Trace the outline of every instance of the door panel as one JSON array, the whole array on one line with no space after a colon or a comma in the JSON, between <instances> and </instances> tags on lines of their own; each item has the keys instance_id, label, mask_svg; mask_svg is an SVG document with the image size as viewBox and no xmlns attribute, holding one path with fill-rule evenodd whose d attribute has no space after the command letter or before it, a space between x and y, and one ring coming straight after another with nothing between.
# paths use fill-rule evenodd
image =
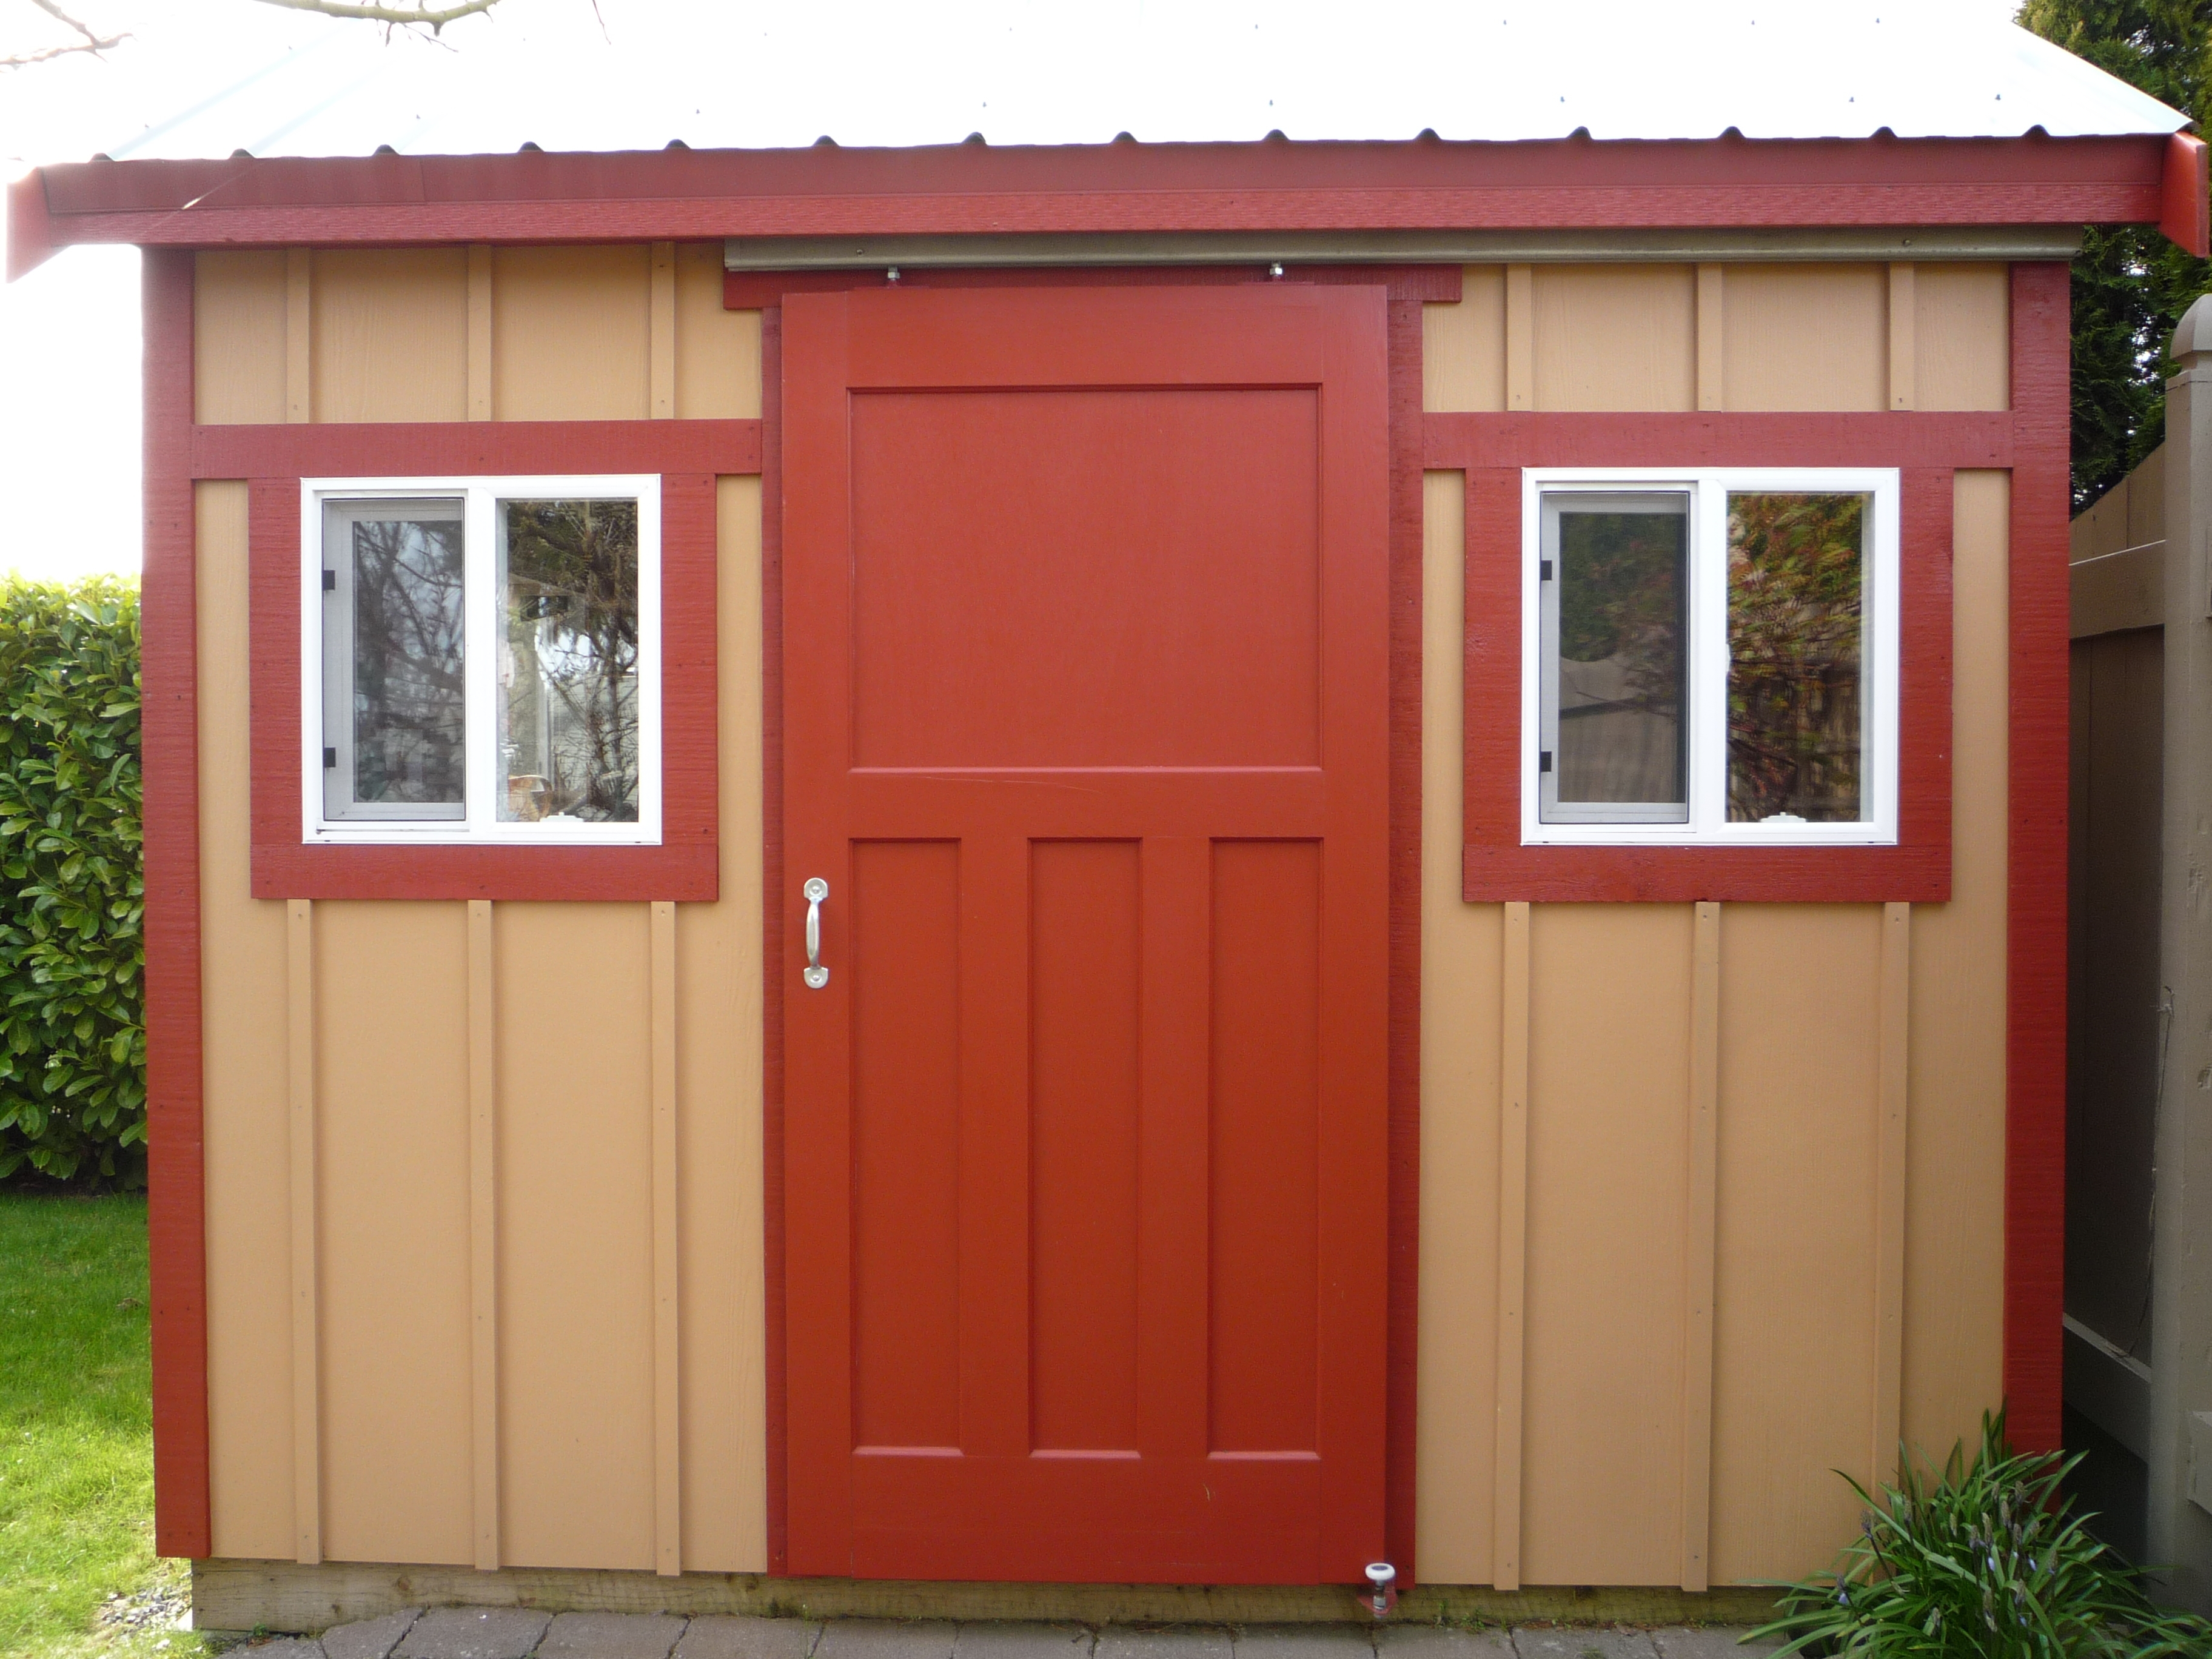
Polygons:
<instances>
[{"instance_id":1,"label":"door panel","mask_svg":"<svg viewBox=\"0 0 2212 1659\"><path fill-rule=\"evenodd\" d=\"M784 316L785 836L790 884L825 878L821 988L802 986L804 927L793 927L785 1007L789 1565L794 1573L1081 1581L1353 1582L1382 1547L1386 1199L1387 428L1381 290L1252 288L927 291L792 295Z\"/></svg>"},{"instance_id":2,"label":"door panel","mask_svg":"<svg viewBox=\"0 0 2212 1659\"><path fill-rule=\"evenodd\" d=\"M1215 1454L1313 1453L1316 1451L1316 1325L1310 1306L1317 1266L1319 948L1320 845L1312 841L1218 841L1212 848L1210 1193L1211 1392L1209 1449Z\"/></svg>"},{"instance_id":3,"label":"door panel","mask_svg":"<svg viewBox=\"0 0 2212 1659\"><path fill-rule=\"evenodd\" d=\"M1030 919L1030 1450L1135 1453L1139 1443L1137 1376L1141 951L1141 843L1134 841L1040 841L1032 844Z\"/></svg>"},{"instance_id":4,"label":"door panel","mask_svg":"<svg viewBox=\"0 0 2212 1659\"><path fill-rule=\"evenodd\" d=\"M952 1447L959 1443L957 1237L959 1059L957 929L959 845L955 842L857 842L851 849L852 1015L854 1435L859 1445Z\"/></svg>"}]
</instances>

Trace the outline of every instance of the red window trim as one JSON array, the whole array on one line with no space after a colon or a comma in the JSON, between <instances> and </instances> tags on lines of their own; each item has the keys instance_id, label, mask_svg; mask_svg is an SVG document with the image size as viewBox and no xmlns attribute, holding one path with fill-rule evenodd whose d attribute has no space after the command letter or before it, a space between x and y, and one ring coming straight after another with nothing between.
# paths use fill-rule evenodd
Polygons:
<instances>
[{"instance_id":1,"label":"red window trim","mask_svg":"<svg viewBox=\"0 0 2212 1659\"><path fill-rule=\"evenodd\" d=\"M716 489L712 471L662 472L662 842L650 847L307 844L302 841L301 712L302 674L299 605L301 479L296 476L253 477L248 482L252 890L257 898L712 901L719 878L716 662ZM650 431L607 451L593 447L592 434L555 422L531 433L479 441L477 452L500 460L491 471L543 475L569 471L653 471ZM301 449L340 463L339 477L453 476L456 452L438 450L421 429L339 426ZM419 445L421 456L441 455L447 465L383 470L379 464ZM701 447L691 434L663 447L695 463Z\"/></svg>"},{"instance_id":2,"label":"red window trim","mask_svg":"<svg viewBox=\"0 0 2212 1659\"><path fill-rule=\"evenodd\" d=\"M1463 897L1471 902L1941 902L1949 897L1951 872L1952 468L2009 465L2009 416L1895 413L1829 416L1714 414L1430 416L1429 463L1467 467L1465 733ZM1521 793L1522 467L1559 465L1589 466L1899 466L1900 484L1899 840L1883 847L1621 847L1522 844Z\"/></svg>"}]
</instances>

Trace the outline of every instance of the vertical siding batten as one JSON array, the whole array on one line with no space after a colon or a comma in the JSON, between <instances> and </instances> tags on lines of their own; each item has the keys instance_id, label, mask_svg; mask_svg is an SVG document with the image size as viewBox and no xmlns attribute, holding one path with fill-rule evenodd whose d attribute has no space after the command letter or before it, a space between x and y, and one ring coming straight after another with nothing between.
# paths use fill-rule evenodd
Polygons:
<instances>
[{"instance_id":1,"label":"vertical siding batten","mask_svg":"<svg viewBox=\"0 0 2212 1659\"><path fill-rule=\"evenodd\" d=\"M1893 410L1913 410L1916 398L1917 271L1914 264L1898 261L1888 267L1887 319L1887 406Z\"/></svg>"},{"instance_id":2,"label":"vertical siding batten","mask_svg":"<svg viewBox=\"0 0 2212 1659\"><path fill-rule=\"evenodd\" d=\"M465 331L467 419L489 420L493 416L493 378L494 330L492 250L489 245L475 244L467 247Z\"/></svg>"},{"instance_id":3,"label":"vertical siding batten","mask_svg":"<svg viewBox=\"0 0 2212 1659\"><path fill-rule=\"evenodd\" d=\"M316 1192L317 1173L315 1018L313 906L311 901L292 899L287 905L287 1015L290 1193L294 1533L296 1559L303 1566L321 1561L320 1432Z\"/></svg>"},{"instance_id":4,"label":"vertical siding batten","mask_svg":"<svg viewBox=\"0 0 2212 1659\"><path fill-rule=\"evenodd\" d=\"M1724 319L1725 267L1717 264L1699 264L1696 271L1697 407L1702 410L1725 408L1725 344Z\"/></svg>"},{"instance_id":5,"label":"vertical siding batten","mask_svg":"<svg viewBox=\"0 0 2212 1659\"><path fill-rule=\"evenodd\" d=\"M1884 906L1880 1002L1877 1201L1875 1230L1876 1365L1869 1488L1897 1474L1902 1414L1905 1273L1912 905L1893 902Z\"/></svg>"},{"instance_id":6,"label":"vertical siding batten","mask_svg":"<svg viewBox=\"0 0 2212 1659\"><path fill-rule=\"evenodd\" d=\"M1529 264L1510 264L1505 267L1504 299L1505 359L1505 408L1510 411L1534 409L1534 271Z\"/></svg>"},{"instance_id":7,"label":"vertical siding batten","mask_svg":"<svg viewBox=\"0 0 2212 1659\"><path fill-rule=\"evenodd\" d=\"M1526 902L1508 902L1504 907L1503 994L1501 1000L1501 1135L1497 1212L1498 1231L1498 1364L1493 1534L1493 1584L1502 1591L1519 1589L1522 1568L1528 1180L1528 1130L1530 1060L1531 906Z\"/></svg>"},{"instance_id":8,"label":"vertical siding batten","mask_svg":"<svg viewBox=\"0 0 2212 1659\"><path fill-rule=\"evenodd\" d=\"M286 421L303 423L313 419L313 368L312 251L296 246L286 252L286 328L285 331Z\"/></svg>"},{"instance_id":9,"label":"vertical siding batten","mask_svg":"<svg viewBox=\"0 0 2212 1659\"><path fill-rule=\"evenodd\" d=\"M648 337L648 406L652 419L673 418L676 410L677 314L675 244L662 242L651 244Z\"/></svg>"},{"instance_id":10,"label":"vertical siding batten","mask_svg":"<svg viewBox=\"0 0 2212 1659\"><path fill-rule=\"evenodd\" d=\"M1709 1588L1714 1340L1713 1333L1720 1014L1721 905L1701 902L1695 906L1691 1016L1688 1185L1685 1245L1685 1351L1683 1378L1682 1588L1700 1593Z\"/></svg>"},{"instance_id":11,"label":"vertical siding batten","mask_svg":"<svg viewBox=\"0 0 2212 1659\"><path fill-rule=\"evenodd\" d=\"M482 1571L495 1571L501 1566L498 1327L496 1046L493 906L489 900L468 901L468 1091L470 1117L471 1359L472 1417L471 1453L474 1563Z\"/></svg>"},{"instance_id":12,"label":"vertical siding batten","mask_svg":"<svg viewBox=\"0 0 2212 1659\"><path fill-rule=\"evenodd\" d=\"M675 1576L682 1571L682 1530L677 1135L677 952L676 905L655 901L650 910L650 996L653 1140L653 1259L654 1310L655 1569L662 1576Z\"/></svg>"}]
</instances>

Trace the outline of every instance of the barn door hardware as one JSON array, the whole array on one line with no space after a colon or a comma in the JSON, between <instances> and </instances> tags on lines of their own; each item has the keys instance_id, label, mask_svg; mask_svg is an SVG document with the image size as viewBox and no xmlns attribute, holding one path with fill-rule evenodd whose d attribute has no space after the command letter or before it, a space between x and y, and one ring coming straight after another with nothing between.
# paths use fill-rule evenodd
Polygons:
<instances>
[{"instance_id":1,"label":"barn door hardware","mask_svg":"<svg viewBox=\"0 0 2212 1659\"><path fill-rule=\"evenodd\" d=\"M807 988L819 989L826 986L830 971L820 964L821 930L820 907L829 892L829 885L823 878L811 878L803 884L802 894L808 904L805 925L807 965L801 975Z\"/></svg>"},{"instance_id":2,"label":"barn door hardware","mask_svg":"<svg viewBox=\"0 0 2212 1659\"><path fill-rule=\"evenodd\" d=\"M1395 1565L1388 1561L1370 1563L1364 1569L1372 1593L1359 1599L1370 1607L1377 1620L1386 1617L1397 1601Z\"/></svg>"}]
</instances>

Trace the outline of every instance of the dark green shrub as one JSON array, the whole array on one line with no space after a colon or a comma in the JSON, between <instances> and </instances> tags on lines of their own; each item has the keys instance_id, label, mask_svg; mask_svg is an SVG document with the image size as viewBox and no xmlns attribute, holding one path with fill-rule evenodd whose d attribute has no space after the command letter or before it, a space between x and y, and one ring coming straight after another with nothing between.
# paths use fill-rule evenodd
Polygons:
<instances>
[{"instance_id":1,"label":"dark green shrub","mask_svg":"<svg viewBox=\"0 0 2212 1659\"><path fill-rule=\"evenodd\" d=\"M1 1180L29 1170L58 1180L96 1178L111 1184L143 1184L145 1119L138 595L135 581L96 577L66 586L0 579L0 1173Z\"/></svg>"},{"instance_id":2,"label":"dark green shrub","mask_svg":"<svg viewBox=\"0 0 2212 1659\"><path fill-rule=\"evenodd\" d=\"M1879 1503L1851 1480L1867 1507L1861 1539L1844 1550L1833 1571L1789 1586L1778 1605L1784 1616L1747 1638L1785 1638L1779 1653L1891 1659L2146 1659L2212 1654L2212 1624L2154 1607L2142 1588L2142 1575L2087 1533L2059 1486L2080 1456L2010 1454L2001 1413L1984 1416L1981 1447L1969 1466L1962 1443L1954 1449L1942 1473L1908 1465L1902 1488L1884 1487Z\"/></svg>"}]
</instances>

